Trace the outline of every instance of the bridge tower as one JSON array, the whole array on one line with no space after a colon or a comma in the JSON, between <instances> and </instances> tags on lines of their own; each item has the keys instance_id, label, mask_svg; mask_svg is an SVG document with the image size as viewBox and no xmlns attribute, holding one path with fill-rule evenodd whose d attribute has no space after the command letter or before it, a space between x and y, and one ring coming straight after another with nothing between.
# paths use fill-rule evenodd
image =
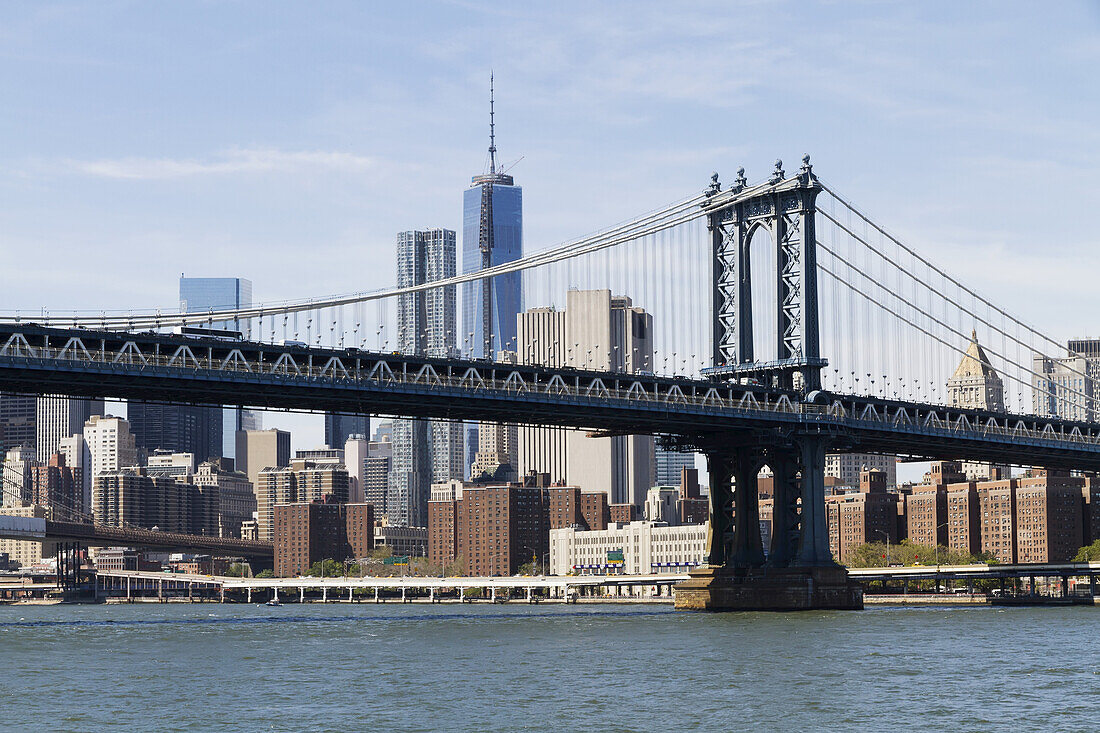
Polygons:
<instances>
[{"instance_id":1,"label":"bridge tower","mask_svg":"<svg viewBox=\"0 0 1100 733\"><path fill-rule=\"evenodd\" d=\"M692 579L676 588L676 607L703 610L763 609L862 608L862 590L831 557L825 508L824 468L829 435L816 428L803 426L786 431L702 437L695 444L707 457L710 480L710 514L707 567L693 572ZM820 397L820 371L827 363L820 355L818 320L816 198L822 189L806 155L798 174L787 178L779 160L767 183L749 187L742 167L729 191L722 191L715 173L704 205L711 234L714 366L703 371L713 379L759 384L789 392L792 400L813 404ZM754 233L762 228L769 232L775 251L775 301L766 314L753 313L751 252ZM766 553L761 541L758 475L764 465L771 467L774 487L771 543ZM761 360L754 352L754 320L772 318L776 335L775 358Z\"/></svg>"}]
</instances>

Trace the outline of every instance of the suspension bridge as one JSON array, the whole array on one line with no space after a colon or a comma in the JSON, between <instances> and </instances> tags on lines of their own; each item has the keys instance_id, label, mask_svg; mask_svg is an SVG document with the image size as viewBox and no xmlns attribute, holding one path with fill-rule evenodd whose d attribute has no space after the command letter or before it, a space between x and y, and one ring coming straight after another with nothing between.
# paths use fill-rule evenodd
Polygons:
<instances>
[{"instance_id":1,"label":"suspension bridge","mask_svg":"<svg viewBox=\"0 0 1100 733\"><path fill-rule=\"evenodd\" d=\"M411 286L194 313L165 310L0 312L0 391L558 426L612 435L647 434L707 457L711 510L707 566L677 589L677 604L685 608L860 608L860 589L830 555L825 510L824 468L826 452L883 453L918 460L962 460L1090 471L1100 470L1100 426L1092 422L1091 379L1083 356L1022 321L921 255L819 179L806 156L798 172L788 176L778 160L770 178L750 185L741 169L728 189L715 176L704 191L614 227L499 265ZM524 307L558 307L570 289L607 289L653 315L652 353L616 354L611 344L581 350L579 344L491 343L496 359L467 359L472 335L450 334L451 347L430 356L399 347L411 340L395 326L388 304L421 292L513 274L522 274ZM974 339L980 338L991 367L1005 380L1004 394L975 407L945 387ZM765 554L759 530L757 475L765 464L775 476L772 543ZM1070 355L1066 368L1080 376L1053 387L1040 363ZM172 333L185 328L210 330L206 336ZM216 335L228 323L240 338Z\"/></svg>"}]
</instances>

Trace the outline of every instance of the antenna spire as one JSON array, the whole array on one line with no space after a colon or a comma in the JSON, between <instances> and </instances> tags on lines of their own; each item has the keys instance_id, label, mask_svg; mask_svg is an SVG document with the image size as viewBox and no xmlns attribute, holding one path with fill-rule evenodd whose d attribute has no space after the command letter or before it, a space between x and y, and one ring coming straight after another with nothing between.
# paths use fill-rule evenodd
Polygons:
<instances>
[{"instance_id":1,"label":"antenna spire","mask_svg":"<svg viewBox=\"0 0 1100 733\"><path fill-rule=\"evenodd\" d=\"M495 142L495 122L494 75L491 70L490 83L490 144L489 148L490 160L490 173L495 175L495 155L496 151Z\"/></svg>"}]
</instances>

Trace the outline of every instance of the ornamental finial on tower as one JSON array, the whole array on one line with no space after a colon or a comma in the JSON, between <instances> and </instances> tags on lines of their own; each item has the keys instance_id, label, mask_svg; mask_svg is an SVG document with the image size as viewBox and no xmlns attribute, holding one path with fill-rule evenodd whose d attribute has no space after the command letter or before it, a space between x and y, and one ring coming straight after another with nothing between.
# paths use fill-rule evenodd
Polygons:
<instances>
[{"instance_id":1,"label":"ornamental finial on tower","mask_svg":"<svg viewBox=\"0 0 1100 733\"><path fill-rule=\"evenodd\" d=\"M777 158L772 176L769 183L777 183L783 180L785 176L785 173L782 166L782 160Z\"/></svg>"},{"instance_id":2,"label":"ornamental finial on tower","mask_svg":"<svg viewBox=\"0 0 1100 733\"><path fill-rule=\"evenodd\" d=\"M719 175L717 172L713 172L711 176L711 182L708 188L705 192L706 197L710 197L720 192L721 190L721 185L719 181Z\"/></svg>"},{"instance_id":3,"label":"ornamental finial on tower","mask_svg":"<svg viewBox=\"0 0 1100 733\"><path fill-rule=\"evenodd\" d=\"M738 168L734 184L734 189L738 191L743 190L747 185L747 180L745 176L745 170L743 166Z\"/></svg>"}]
</instances>

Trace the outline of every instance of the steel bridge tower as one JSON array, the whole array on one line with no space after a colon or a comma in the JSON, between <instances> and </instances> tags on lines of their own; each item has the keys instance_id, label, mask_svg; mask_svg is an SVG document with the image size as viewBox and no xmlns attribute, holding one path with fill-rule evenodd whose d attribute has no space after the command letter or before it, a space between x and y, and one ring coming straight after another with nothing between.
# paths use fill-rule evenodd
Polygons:
<instances>
[{"instance_id":1,"label":"steel bridge tower","mask_svg":"<svg viewBox=\"0 0 1100 733\"><path fill-rule=\"evenodd\" d=\"M831 556L825 504L824 467L829 434L807 426L784 430L700 437L693 444L707 457L710 480L710 515L707 568L693 572L691 580L677 588L677 607L707 610L743 609L862 608L862 592ZM806 155L798 174L787 178L779 160L768 182L749 188L742 167L730 190L723 192L715 173L704 204L711 238L714 367L704 371L714 379L756 383L789 391L803 402L814 403L820 399L822 360L819 345L816 233L816 198L822 189ZM766 314L753 313L751 253L756 230L766 229L774 247L776 301ZM771 544L766 553L761 540L758 473L767 464L775 477ZM771 319L775 326L775 358L761 361L754 352L754 317Z\"/></svg>"}]
</instances>

